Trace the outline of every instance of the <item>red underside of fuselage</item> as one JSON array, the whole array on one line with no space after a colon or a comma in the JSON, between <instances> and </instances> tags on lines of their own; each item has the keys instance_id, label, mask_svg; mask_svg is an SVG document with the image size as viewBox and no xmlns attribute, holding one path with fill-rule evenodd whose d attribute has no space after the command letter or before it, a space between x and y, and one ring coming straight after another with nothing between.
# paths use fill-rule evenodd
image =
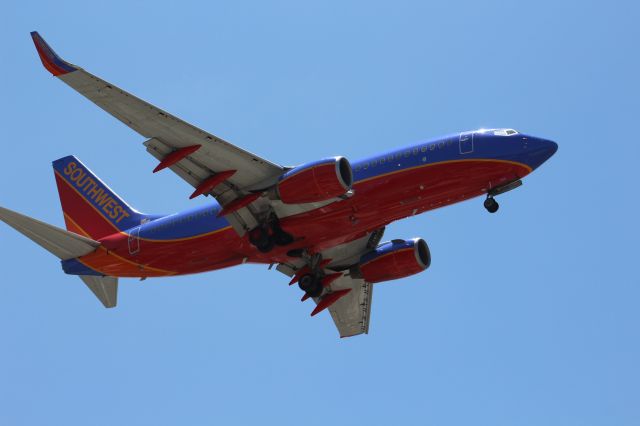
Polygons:
<instances>
[{"instance_id":1,"label":"red underside of fuselage","mask_svg":"<svg viewBox=\"0 0 640 426\"><path fill-rule=\"evenodd\" d=\"M265 254L258 252L248 241L247 236L240 238L230 226L214 233L179 240L159 241L140 239L140 251L134 255L129 254L126 234L110 237L103 243L106 247L81 258L82 263L106 275L124 277L151 277L195 273L224 268L245 262L260 263L277 263L292 260L285 255L290 249L303 248L316 252L353 240L393 221L484 194L488 189L525 176L532 171L527 165L513 162L496 160L466 160L432 164L373 177L354 183L355 196L312 211L281 219L283 229L295 236L297 241L288 246L275 248L272 252Z\"/></svg>"}]
</instances>

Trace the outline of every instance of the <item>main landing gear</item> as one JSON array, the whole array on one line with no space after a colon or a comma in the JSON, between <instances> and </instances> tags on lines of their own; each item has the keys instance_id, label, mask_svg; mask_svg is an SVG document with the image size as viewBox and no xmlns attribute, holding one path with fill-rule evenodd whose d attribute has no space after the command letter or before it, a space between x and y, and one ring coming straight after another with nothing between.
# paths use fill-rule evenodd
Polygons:
<instances>
[{"instance_id":1,"label":"main landing gear","mask_svg":"<svg viewBox=\"0 0 640 426\"><path fill-rule=\"evenodd\" d=\"M317 274L306 274L301 277L298 282L299 288L309 297L318 297L323 293L323 288L321 277Z\"/></svg>"},{"instance_id":2,"label":"main landing gear","mask_svg":"<svg viewBox=\"0 0 640 426\"><path fill-rule=\"evenodd\" d=\"M265 253L269 252L276 246L285 246L291 244L294 240L293 236L282 229L279 224L277 218L274 218L260 225L249 232L249 240L260 252Z\"/></svg>"},{"instance_id":3,"label":"main landing gear","mask_svg":"<svg viewBox=\"0 0 640 426\"><path fill-rule=\"evenodd\" d=\"M488 196L486 200L484 202L484 206L486 210L490 213L495 213L497 212L499 208L499 204L492 196Z\"/></svg>"}]
</instances>

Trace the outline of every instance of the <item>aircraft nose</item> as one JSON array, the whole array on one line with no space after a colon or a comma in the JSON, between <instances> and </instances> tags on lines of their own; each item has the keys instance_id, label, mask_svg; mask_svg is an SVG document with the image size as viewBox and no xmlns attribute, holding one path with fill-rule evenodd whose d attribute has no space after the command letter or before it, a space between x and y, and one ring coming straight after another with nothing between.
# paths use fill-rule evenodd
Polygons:
<instances>
[{"instance_id":1,"label":"aircraft nose","mask_svg":"<svg viewBox=\"0 0 640 426\"><path fill-rule=\"evenodd\" d=\"M546 155L545 161L549 158L555 154L558 149L558 144L550 140L544 139L539 139L538 145L539 143L540 147L539 149Z\"/></svg>"},{"instance_id":2,"label":"aircraft nose","mask_svg":"<svg viewBox=\"0 0 640 426\"><path fill-rule=\"evenodd\" d=\"M527 143L528 147L529 155L529 163L532 167L534 169L538 167L556 153L558 148L558 144L550 140L539 138L530 138Z\"/></svg>"}]
</instances>

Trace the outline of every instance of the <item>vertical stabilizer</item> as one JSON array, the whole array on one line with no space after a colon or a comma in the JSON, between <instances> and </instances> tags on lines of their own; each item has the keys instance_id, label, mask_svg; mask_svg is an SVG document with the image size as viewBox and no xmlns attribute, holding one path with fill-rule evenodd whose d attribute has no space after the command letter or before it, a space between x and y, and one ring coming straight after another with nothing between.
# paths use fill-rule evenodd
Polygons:
<instances>
[{"instance_id":1,"label":"vertical stabilizer","mask_svg":"<svg viewBox=\"0 0 640 426\"><path fill-rule=\"evenodd\" d=\"M95 240L140 225L148 216L138 212L130 206L75 157L68 156L52 162L67 230L83 235Z\"/></svg>"}]
</instances>

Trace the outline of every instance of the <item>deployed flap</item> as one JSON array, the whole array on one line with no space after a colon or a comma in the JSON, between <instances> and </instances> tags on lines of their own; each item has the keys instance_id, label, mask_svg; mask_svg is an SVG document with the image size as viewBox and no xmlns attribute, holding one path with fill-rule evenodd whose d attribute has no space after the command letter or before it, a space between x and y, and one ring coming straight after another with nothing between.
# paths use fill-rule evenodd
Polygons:
<instances>
[{"instance_id":1,"label":"deployed flap","mask_svg":"<svg viewBox=\"0 0 640 426\"><path fill-rule=\"evenodd\" d=\"M115 307L117 303L117 298L118 278L107 276L102 277L98 276L79 276L82 280L102 303L107 308Z\"/></svg>"},{"instance_id":2,"label":"deployed flap","mask_svg":"<svg viewBox=\"0 0 640 426\"><path fill-rule=\"evenodd\" d=\"M342 276L331 284L333 291L350 288L351 291L328 308L328 309L341 337L348 337L368 333L370 317L373 285L362 279L355 279L348 276Z\"/></svg>"},{"instance_id":3,"label":"deployed flap","mask_svg":"<svg viewBox=\"0 0 640 426\"><path fill-rule=\"evenodd\" d=\"M10 210L0 207L0 219L38 244L62 260L71 259L85 255L94 251L101 244L93 240L45 223Z\"/></svg>"}]
</instances>

